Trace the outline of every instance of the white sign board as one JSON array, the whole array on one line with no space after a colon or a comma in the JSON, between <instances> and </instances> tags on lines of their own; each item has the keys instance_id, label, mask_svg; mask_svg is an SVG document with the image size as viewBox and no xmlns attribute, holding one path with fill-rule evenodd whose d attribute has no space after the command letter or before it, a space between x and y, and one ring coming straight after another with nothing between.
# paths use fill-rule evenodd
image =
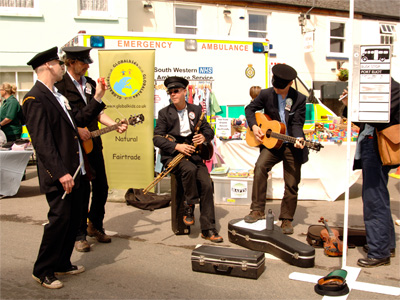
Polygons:
<instances>
[{"instance_id":1,"label":"white sign board","mask_svg":"<svg viewBox=\"0 0 400 300\"><path fill-rule=\"evenodd\" d=\"M215 133L217 137L227 137L231 136L231 122L230 118L217 118L216 121Z\"/></svg>"},{"instance_id":2,"label":"white sign board","mask_svg":"<svg viewBox=\"0 0 400 300\"><path fill-rule=\"evenodd\" d=\"M308 32L307 31L304 35L304 52L306 53L315 51L314 50L314 32L312 31Z\"/></svg>"},{"instance_id":3,"label":"white sign board","mask_svg":"<svg viewBox=\"0 0 400 300\"><path fill-rule=\"evenodd\" d=\"M354 122L375 122L384 123L390 121L390 90L391 77L390 73L391 67L391 45L369 45L365 46L355 45L354 48L353 73L352 110L351 120Z\"/></svg>"}]
</instances>

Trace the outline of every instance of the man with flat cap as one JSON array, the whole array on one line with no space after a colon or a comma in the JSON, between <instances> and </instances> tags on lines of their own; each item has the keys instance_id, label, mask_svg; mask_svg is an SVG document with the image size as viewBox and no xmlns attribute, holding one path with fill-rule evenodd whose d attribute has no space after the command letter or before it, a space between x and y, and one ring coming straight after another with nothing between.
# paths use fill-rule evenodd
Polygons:
<instances>
[{"instance_id":1,"label":"man with flat cap","mask_svg":"<svg viewBox=\"0 0 400 300\"><path fill-rule=\"evenodd\" d=\"M182 221L188 226L194 225L194 212L195 204L200 201L200 215L201 237L216 243L222 242L223 238L219 234L215 227L215 217L212 182L207 168L199 154L195 152L195 148L193 144L199 145L205 142L211 142L215 134L204 117L201 121L199 132L195 134L195 128L199 121L202 114L201 106L185 102L186 90L189 81L181 77L172 76L167 78L164 82L172 103L159 111L157 122L154 132L153 142L156 147L160 148L161 152L161 161L165 166L180 153L184 154L187 159L183 159L171 172L181 180L183 190L185 213ZM165 138L168 134L169 138Z\"/></svg>"},{"instance_id":2,"label":"man with flat cap","mask_svg":"<svg viewBox=\"0 0 400 300\"><path fill-rule=\"evenodd\" d=\"M83 111L75 110L70 107L66 98L60 94L54 86L55 82L61 80L64 73L64 63L60 61L57 52L57 46L36 55L27 63L35 70L38 80L24 98L22 106L27 126L36 154L40 188L41 192L46 194L46 199L49 205L48 222L44 227L44 231L37 259L34 265L32 277L44 287L52 289L62 288L63 284L55 275L79 274L85 270L83 266L72 265L70 260L80 219L81 204L84 200L84 191L90 183L83 178L88 170L77 127L89 124L105 107L101 100L106 88L102 83L96 90L95 99Z\"/></svg>"},{"instance_id":3,"label":"man with flat cap","mask_svg":"<svg viewBox=\"0 0 400 300\"><path fill-rule=\"evenodd\" d=\"M98 122L106 126L110 126L117 123L102 111L86 128L82 128L78 127L79 134L85 145L88 144L93 145L92 150L87 154L93 175L91 181L92 200L90 206L89 214L88 212L90 195L90 189L85 190L85 201L82 207L81 223L76 237L75 248L77 251L84 252L90 251L90 245L86 239L86 235L92 236L102 243L111 243L111 237L106 234L103 228L103 222L105 214L105 207L108 195L108 185L102 148L102 141L100 136L92 138L90 133L99 129ZM75 47L65 47L62 49L65 53L65 64L67 67L67 71L64 75L62 80L55 84L59 92L67 98L71 107L81 110L94 100L96 89L96 82L91 78L85 75L89 68L89 64L93 63L90 54L91 47L85 47L77 46ZM121 124L116 131L121 133L127 130L127 124Z\"/></svg>"},{"instance_id":4,"label":"man with flat cap","mask_svg":"<svg viewBox=\"0 0 400 300\"><path fill-rule=\"evenodd\" d=\"M256 121L255 114L258 111L263 109L265 114L269 116L272 120L276 120L282 123L286 126L286 133L284 134L297 138L295 144L287 143L283 143L279 149L269 149L260 144L260 154L255 165L252 193L251 213L244 218L245 222L252 223L265 218L265 213L266 197L268 173L274 165L282 161L283 163L285 188L279 218L282 221L281 226L283 234L291 234L294 232L292 223L297 205L298 191L298 186L301 179L301 165L308 160L308 150L302 143L304 137L303 126L305 122L306 102L306 97L291 87L293 80L297 77L297 73L291 66L284 64L277 64L272 69L273 74L272 83L273 87L261 90L260 94L245 108L245 112L249 128L252 130L256 139L261 142L264 136L263 132Z\"/></svg>"}]
</instances>

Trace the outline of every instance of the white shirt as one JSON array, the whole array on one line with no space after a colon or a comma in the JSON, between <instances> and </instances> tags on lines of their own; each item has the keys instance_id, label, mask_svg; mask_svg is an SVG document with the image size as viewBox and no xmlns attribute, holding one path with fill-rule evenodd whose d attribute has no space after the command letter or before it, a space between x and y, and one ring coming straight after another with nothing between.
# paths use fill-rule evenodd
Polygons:
<instances>
[{"instance_id":1,"label":"white shirt","mask_svg":"<svg viewBox=\"0 0 400 300\"><path fill-rule=\"evenodd\" d=\"M179 119L180 125L180 135L185 137L191 134L190 126L189 121L187 109L187 107L183 108L185 109L179 110L177 111Z\"/></svg>"}]
</instances>

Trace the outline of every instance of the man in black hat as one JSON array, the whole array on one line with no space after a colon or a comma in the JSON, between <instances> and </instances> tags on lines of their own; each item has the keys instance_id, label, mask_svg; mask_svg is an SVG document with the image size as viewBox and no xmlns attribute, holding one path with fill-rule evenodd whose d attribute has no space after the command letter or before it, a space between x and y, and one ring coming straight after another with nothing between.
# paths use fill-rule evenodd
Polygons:
<instances>
[{"instance_id":1,"label":"man in black hat","mask_svg":"<svg viewBox=\"0 0 400 300\"><path fill-rule=\"evenodd\" d=\"M36 54L27 64L31 66L37 74L38 79L33 87L25 96L23 102L23 112L26 119L26 125L36 152L40 190L45 193L49 207L48 222L44 227L44 232L37 259L34 265L32 277L45 287L52 289L62 288L63 284L54 275L79 274L85 270L83 266L72 265L70 260L80 219L79 218L85 189L90 184L83 178L87 171L84 154L76 126L85 126L97 116L105 107L101 100L105 90L105 85L99 85L95 94L96 101L92 101L83 111L71 109L66 98L60 94L54 86L55 82L62 79L64 67L57 54L57 47Z\"/></svg>"},{"instance_id":2,"label":"man in black hat","mask_svg":"<svg viewBox=\"0 0 400 300\"><path fill-rule=\"evenodd\" d=\"M106 234L103 228L103 223L105 212L105 206L108 195L108 185L102 149L102 141L100 136L92 138L90 132L99 130L98 122L106 126L110 126L117 123L102 111L86 128L77 128L85 147L87 144L93 145L93 149L87 154L91 168L94 170L91 182L92 186L92 199L89 212L88 214L90 194L90 189L86 190L85 202L82 207L81 223L76 237L75 248L77 251L84 252L90 251L90 246L85 235L94 236L100 243L111 243L111 237ZM64 75L62 80L55 84L60 93L67 98L71 107L81 110L94 100L97 83L91 78L85 75L89 68L89 64L93 63L90 54L91 47L76 47L65 47L62 49L65 53L65 63L67 67L67 71ZM127 130L127 124L121 124L117 130L121 133ZM86 220L89 219L89 224Z\"/></svg>"},{"instance_id":3,"label":"man in black hat","mask_svg":"<svg viewBox=\"0 0 400 300\"><path fill-rule=\"evenodd\" d=\"M214 136L213 130L205 119L201 120L200 130L195 134L195 128L199 121L202 114L202 110L200 106L185 102L186 90L188 82L185 78L173 76L166 79L164 83L168 90L172 103L168 106L160 110L155 128L153 141L155 146L161 149L161 160L164 165L168 165L170 161L180 153L185 155L188 159L183 159L171 172L181 179L184 197L185 213L183 221L187 226L194 225L194 208L200 197L200 222L202 233L202 238L218 243L224 240L218 233L215 227L215 216L212 183L207 168L199 154L194 152L196 148L194 144L199 145L205 142L211 142ZM168 134L169 138L165 138Z\"/></svg>"},{"instance_id":4,"label":"man in black hat","mask_svg":"<svg viewBox=\"0 0 400 300\"><path fill-rule=\"evenodd\" d=\"M265 218L265 213L266 197L268 173L274 165L282 161L284 170L285 192L282 200L280 216L282 232L286 234L293 234L293 227L292 223L297 205L298 185L301 179L301 165L308 160L308 149L304 147L301 142L304 138L303 126L305 122L306 102L306 97L291 87L293 81L297 76L297 72L290 66L283 64L277 64L272 69L273 74L272 83L273 87L267 89L261 90L260 94L245 108L245 112L249 128L252 130L257 140L261 142L264 137L263 132L256 122L255 112L263 109L265 113L273 120L277 120L286 126L286 135L292 136L298 138L295 144L287 143L283 143L281 148L277 149L269 149L261 144L260 149L260 154L255 166L252 195L251 213L244 218L245 222L252 223Z\"/></svg>"}]
</instances>

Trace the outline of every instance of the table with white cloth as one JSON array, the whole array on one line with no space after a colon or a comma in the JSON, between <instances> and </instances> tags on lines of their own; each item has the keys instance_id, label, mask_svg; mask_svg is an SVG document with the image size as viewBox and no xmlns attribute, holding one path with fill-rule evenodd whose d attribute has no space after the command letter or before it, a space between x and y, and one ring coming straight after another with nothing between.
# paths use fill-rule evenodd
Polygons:
<instances>
[{"instance_id":1,"label":"table with white cloth","mask_svg":"<svg viewBox=\"0 0 400 300\"><path fill-rule=\"evenodd\" d=\"M308 162L302 165L301 174L301 181L299 185L298 200L320 200L335 201L340 195L344 193L348 186L353 185L358 179L361 174L361 170L351 171L350 179L348 183L346 177L348 165L347 156L347 141L340 144L332 142L322 142L323 148L318 152L310 150ZM232 169L244 169L248 170L253 169L258 158L260 151L259 147L251 147L243 140L235 140L223 141L216 139L216 150L221 156L225 164ZM270 173L268 181L267 199L282 199L284 191L283 168L282 162L273 167ZM350 151L351 169L355 152L356 142L351 142L350 147ZM230 181L233 178L223 178ZM251 197L251 190L249 190L250 195ZM237 178L233 180L241 180ZM249 178L245 180L249 181Z\"/></svg>"},{"instance_id":2,"label":"table with white cloth","mask_svg":"<svg viewBox=\"0 0 400 300\"><path fill-rule=\"evenodd\" d=\"M0 197L10 196L14 196L18 192L21 182L23 176L29 160L33 153L33 151L29 150L14 151L12 150L5 150L0 152Z\"/></svg>"}]
</instances>

